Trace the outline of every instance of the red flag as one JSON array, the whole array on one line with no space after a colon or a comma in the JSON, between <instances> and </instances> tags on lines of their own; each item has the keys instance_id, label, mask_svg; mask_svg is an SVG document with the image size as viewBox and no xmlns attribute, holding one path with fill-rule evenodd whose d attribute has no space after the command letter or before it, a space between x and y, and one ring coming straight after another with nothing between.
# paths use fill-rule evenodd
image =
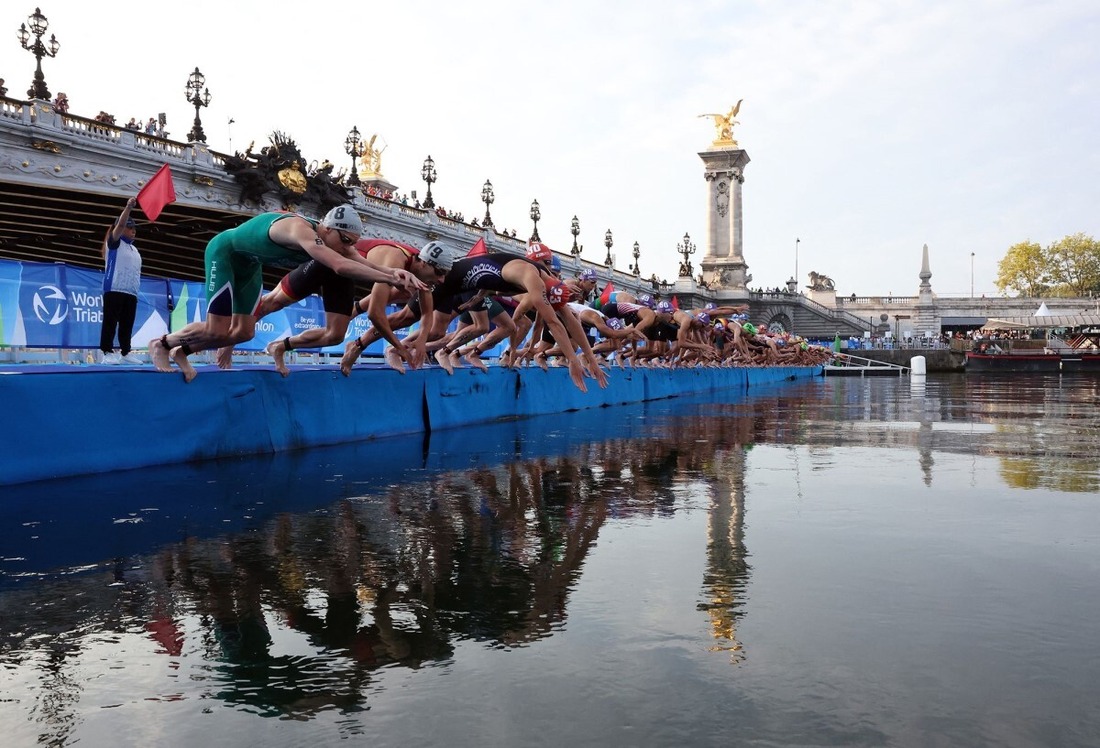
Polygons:
<instances>
[{"instance_id":1,"label":"red flag","mask_svg":"<svg viewBox=\"0 0 1100 748\"><path fill-rule=\"evenodd\" d=\"M601 307L610 303L610 298L614 290L613 284L609 281L604 288L600 297L600 305Z\"/></svg>"},{"instance_id":2,"label":"red flag","mask_svg":"<svg viewBox=\"0 0 1100 748\"><path fill-rule=\"evenodd\" d=\"M680 306L677 295L671 298L671 305L674 310L679 310Z\"/></svg>"},{"instance_id":3,"label":"red flag","mask_svg":"<svg viewBox=\"0 0 1100 748\"><path fill-rule=\"evenodd\" d=\"M172 176L168 164L164 164L137 194L136 198L142 210L151 222L155 222L164 208L169 204L175 202L176 198Z\"/></svg>"},{"instance_id":4,"label":"red flag","mask_svg":"<svg viewBox=\"0 0 1100 748\"><path fill-rule=\"evenodd\" d=\"M479 238L477 242L472 247L465 256L470 257L488 254L488 250L483 238Z\"/></svg>"}]
</instances>

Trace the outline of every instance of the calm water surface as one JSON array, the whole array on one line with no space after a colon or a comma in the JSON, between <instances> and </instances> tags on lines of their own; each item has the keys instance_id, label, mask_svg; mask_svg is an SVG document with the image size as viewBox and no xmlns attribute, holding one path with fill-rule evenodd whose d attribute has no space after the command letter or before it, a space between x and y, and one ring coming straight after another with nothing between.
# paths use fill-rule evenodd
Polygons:
<instances>
[{"instance_id":1,"label":"calm water surface","mask_svg":"<svg viewBox=\"0 0 1100 748\"><path fill-rule=\"evenodd\" d=\"M217 462L6 488L0 510L0 727L4 746L64 745L693 746L757 745L1092 746L1100 744L1100 497L1100 379L950 377L926 381L830 378L752 393L615 408L250 461Z\"/></svg>"}]
</instances>

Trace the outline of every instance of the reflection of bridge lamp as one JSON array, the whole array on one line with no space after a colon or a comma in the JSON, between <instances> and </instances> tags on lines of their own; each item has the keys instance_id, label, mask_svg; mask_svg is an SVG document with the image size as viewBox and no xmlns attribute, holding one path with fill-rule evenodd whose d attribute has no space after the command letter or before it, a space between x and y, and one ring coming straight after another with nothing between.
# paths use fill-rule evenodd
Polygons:
<instances>
[{"instance_id":1,"label":"reflection of bridge lamp","mask_svg":"<svg viewBox=\"0 0 1100 748\"><path fill-rule=\"evenodd\" d=\"M974 268L975 252L971 252L971 285L970 294L972 300L974 297Z\"/></svg>"}]
</instances>

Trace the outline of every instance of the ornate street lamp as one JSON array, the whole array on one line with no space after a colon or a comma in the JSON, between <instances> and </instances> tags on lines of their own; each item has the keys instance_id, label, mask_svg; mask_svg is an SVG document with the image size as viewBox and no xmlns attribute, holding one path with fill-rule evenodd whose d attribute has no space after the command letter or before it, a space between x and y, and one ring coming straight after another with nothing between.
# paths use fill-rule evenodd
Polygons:
<instances>
[{"instance_id":1,"label":"ornate street lamp","mask_svg":"<svg viewBox=\"0 0 1100 748\"><path fill-rule=\"evenodd\" d=\"M205 78L197 66L194 71L189 77L185 87L185 99L195 107L195 117L192 129L188 134L189 142L207 142L202 126L200 115L200 107L209 106L211 96L208 87L204 92Z\"/></svg>"},{"instance_id":2,"label":"ornate street lamp","mask_svg":"<svg viewBox=\"0 0 1100 748\"><path fill-rule=\"evenodd\" d=\"M360 153L361 137L356 125L352 129L348 134L345 140L345 152L351 156L352 162L351 174L347 181L348 185L358 185L361 183L358 174L356 161Z\"/></svg>"},{"instance_id":3,"label":"ornate street lamp","mask_svg":"<svg viewBox=\"0 0 1100 748\"><path fill-rule=\"evenodd\" d=\"M634 264L632 270L633 274L636 278L640 277L639 259L640 255L640 247L638 242L636 241L633 246L633 252Z\"/></svg>"},{"instance_id":4,"label":"ornate street lamp","mask_svg":"<svg viewBox=\"0 0 1100 748\"><path fill-rule=\"evenodd\" d=\"M36 70L32 84L27 93L29 97L39 100L49 101L51 97L50 93L46 85L41 65L42 58L46 56L52 58L56 56L60 46L55 35L51 34L48 46L42 42L42 38L48 29L48 19L41 13L40 8L36 8L34 14L28 17L27 23L30 27L29 33L26 24L21 24L19 32L19 39L22 47L32 53L36 59ZM33 34L34 42L29 41Z\"/></svg>"},{"instance_id":5,"label":"ornate street lamp","mask_svg":"<svg viewBox=\"0 0 1100 748\"><path fill-rule=\"evenodd\" d=\"M495 195L490 180L487 179L481 191L481 197L482 201L486 206L486 212L482 224L483 226L493 228L490 212L490 205L495 202Z\"/></svg>"},{"instance_id":6,"label":"ornate street lamp","mask_svg":"<svg viewBox=\"0 0 1100 748\"><path fill-rule=\"evenodd\" d=\"M537 199L534 199L531 205L529 214L531 219L533 222L533 232L530 238L530 241L535 242L541 241L537 229L537 224L541 217L539 205Z\"/></svg>"},{"instance_id":7,"label":"ornate street lamp","mask_svg":"<svg viewBox=\"0 0 1100 748\"><path fill-rule=\"evenodd\" d=\"M434 208L435 204L431 194L431 185L437 181L437 173L435 167L434 161L430 155L423 162L421 173L422 180L427 183L427 191L425 199L422 204L424 208Z\"/></svg>"},{"instance_id":8,"label":"ornate street lamp","mask_svg":"<svg viewBox=\"0 0 1100 748\"><path fill-rule=\"evenodd\" d=\"M573 244L570 251L574 258L575 262L577 261L584 247L578 246L577 239L580 232L580 224L577 216L576 215L572 218L570 231L573 237Z\"/></svg>"},{"instance_id":9,"label":"ornate street lamp","mask_svg":"<svg viewBox=\"0 0 1100 748\"><path fill-rule=\"evenodd\" d=\"M611 248L613 244L612 230L608 229L605 234L604 241L607 252L604 265L610 270L613 268L613 259L611 255Z\"/></svg>"},{"instance_id":10,"label":"ornate street lamp","mask_svg":"<svg viewBox=\"0 0 1100 748\"><path fill-rule=\"evenodd\" d=\"M795 285L794 290L793 288L794 293L800 293L798 286L799 282L798 275L798 251L800 242L800 238L796 238L795 251L795 272L794 277Z\"/></svg>"},{"instance_id":11,"label":"ornate street lamp","mask_svg":"<svg viewBox=\"0 0 1100 748\"><path fill-rule=\"evenodd\" d=\"M696 245L692 243L688 232L685 232L682 243L677 245L677 252L683 255L684 260L680 268L680 277L691 277L693 273L692 265L689 258L696 252Z\"/></svg>"}]
</instances>

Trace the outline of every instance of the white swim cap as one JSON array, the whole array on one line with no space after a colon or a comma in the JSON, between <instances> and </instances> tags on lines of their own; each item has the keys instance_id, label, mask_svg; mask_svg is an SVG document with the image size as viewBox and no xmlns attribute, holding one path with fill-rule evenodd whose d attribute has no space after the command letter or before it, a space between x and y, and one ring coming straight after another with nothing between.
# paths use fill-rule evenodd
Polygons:
<instances>
[{"instance_id":1,"label":"white swim cap","mask_svg":"<svg viewBox=\"0 0 1100 748\"><path fill-rule=\"evenodd\" d=\"M442 270L449 271L454 263L455 259L455 252L450 248L437 241L432 241L422 247L419 253L419 258L426 263Z\"/></svg>"},{"instance_id":2,"label":"white swim cap","mask_svg":"<svg viewBox=\"0 0 1100 748\"><path fill-rule=\"evenodd\" d=\"M320 225L359 236L363 234L363 223L356 209L350 203L336 207L330 210L321 221Z\"/></svg>"}]
</instances>

